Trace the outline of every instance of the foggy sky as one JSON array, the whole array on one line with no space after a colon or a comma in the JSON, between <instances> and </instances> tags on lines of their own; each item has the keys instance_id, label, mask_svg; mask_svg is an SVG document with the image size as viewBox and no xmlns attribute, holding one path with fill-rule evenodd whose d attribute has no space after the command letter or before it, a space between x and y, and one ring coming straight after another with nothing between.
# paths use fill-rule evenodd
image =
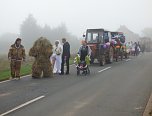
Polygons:
<instances>
[{"instance_id":1,"label":"foggy sky","mask_svg":"<svg viewBox=\"0 0 152 116\"><path fill-rule=\"evenodd\" d=\"M46 24L48 24L51 28L56 27L62 23L65 23L67 27L69 32L70 32L80 38L84 31L85 32L86 28L104 28L110 30L114 30L118 29L120 25L126 25L128 28L137 33L140 33L143 28L148 27L152 27L152 0L0 0L0 35L6 32L17 33L19 33L20 26L25 19L30 14L32 14L36 19L38 24L42 26Z\"/></svg>"}]
</instances>

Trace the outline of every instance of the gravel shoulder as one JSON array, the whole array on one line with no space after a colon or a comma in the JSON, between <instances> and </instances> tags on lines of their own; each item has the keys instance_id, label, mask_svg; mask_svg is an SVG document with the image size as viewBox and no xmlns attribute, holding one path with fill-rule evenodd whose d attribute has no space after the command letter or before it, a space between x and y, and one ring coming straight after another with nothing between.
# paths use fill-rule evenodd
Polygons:
<instances>
[{"instance_id":1,"label":"gravel shoulder","mask_svg":"<svg viewBox=\"0 0 152 116\"><path fill-rule=\"evenodd\" d=\"M152 94L151 94L148 102L144 112L143 115L144 116L152 116Z\"/></svg>"}]
</instances>

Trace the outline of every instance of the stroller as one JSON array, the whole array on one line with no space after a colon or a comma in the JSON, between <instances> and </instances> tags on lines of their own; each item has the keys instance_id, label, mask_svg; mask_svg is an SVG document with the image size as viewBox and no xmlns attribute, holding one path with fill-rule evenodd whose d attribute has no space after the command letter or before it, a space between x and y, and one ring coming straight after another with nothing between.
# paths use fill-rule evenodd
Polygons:
<instances>
[{"instance_id":1,"label":"stroller","mask_svg":"<svg viewBox=\"0 0 152 116\"><path fill-rule=\"evenodd\" d=\"M81 61L80 58L79 54L77 54L77 56L75 58L74 62L76 66L77 70L77 75L80 75L81 70L83 75L84 73L85 77L87 74L90 74L90 70L88 65L90 64L90 57L88 56L86 56L85 61Z\"/></svg>"}]
</instances>

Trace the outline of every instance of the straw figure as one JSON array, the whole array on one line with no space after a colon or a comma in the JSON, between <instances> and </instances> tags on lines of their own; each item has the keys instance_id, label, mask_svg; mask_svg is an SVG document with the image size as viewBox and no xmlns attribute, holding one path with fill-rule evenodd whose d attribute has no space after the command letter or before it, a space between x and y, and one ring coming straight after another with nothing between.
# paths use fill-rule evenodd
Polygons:
<instances>
[{"instance_id":1,"label":"straw figure","mask_svg":"<svg viewBox=\"0 0 152 116\"><path fill-rule=\"evenodd\" d=\"M52 65L50 61L50 56L51 56L53 52L52 51L53 48L52 45L49 40L44 37L41 37L37 40L36 40L33 46L30 50L29 52L29 56L31 56L35 58L35 60L32 66L32 77L35 78L41 78L41 76L44 77L53 77L53 74Z\"/></svg>"}]
</instances>

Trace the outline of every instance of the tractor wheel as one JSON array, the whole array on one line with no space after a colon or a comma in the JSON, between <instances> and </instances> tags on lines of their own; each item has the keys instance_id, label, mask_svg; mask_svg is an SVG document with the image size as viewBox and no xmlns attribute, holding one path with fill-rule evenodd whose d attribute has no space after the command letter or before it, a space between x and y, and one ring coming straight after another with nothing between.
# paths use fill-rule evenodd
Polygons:
<instances>
[{"instance_id":1,"label":"tractor wheel","mask_svg":"<svg viewBox=\"0 0 152 116\"><path fill-rule=\"evenodd\" d=\"M114 52L113 47L110 47L109 54L109 59L108 60L110 64L111 62L112 64L113 60L114 55L113 57Z\"/></svg>"},{"instance_id":2,"label":"tractor wheel","mask_svg":"<svg viewBox=\"0 0 152 116\"><path fill-rule=\"evenodd\" d=\"M77 69L77 75L80 75L80 71L81 70Z\"/></svg>"},{"instance_id":3,"label":"tractor wheel","mask_svg":"<svg viewBox=\"0 0 152 116\"><path fill-rule=\"evenodd\" d=\"M129 53L125 52L125 59L128 59L128 54Z\"/></svg>"},{"instance_id":4,"label":"tractor wheel","mask_svg":"<svg viewBox=\"0 0 152 116\"><path fill-rule=\"evenodd\" d=\"M105 56L102 56L100 60L100 66L104 66L106 62L105 60Z\"/></svg>"},{"instance_id":5,"label":"tractor wheel","mask_svg":"<svg viewBox=\"0 0 152 116\"><path fill-rule=\"evenodd\" d=\"M88 66L87 69L87 74L90 74L90 70Z\"/></svg>"},{"instance_id":6,"label":"tractor wheel","mask_svg":"<svg viewBox=\"0 0 152 116\"><path fill-rule=\"evenodd\" d=\"M87 74L87 70L85 70L84 73L85 77Z\"/></svg>"},{"instance_id":7,"label":"tractor wheel","mask_svg":"<svg viewBox=\"0 0 152 116\"><path fill-rule=\"evenodd\" d=\"M93 64L94 62L94 57L92 53L91 52L90 60L90 64Z\"/></svg>"},{"instance_id":8,"label":"tractor wheel","mask_svg":"<svg viewBox=\"0 0 152 116\"><path fill-rule=\"evenodd\" d=\"M119 52L117 48L115 51L115 58L116 62L118 62L119 56Z\"/></svg>"},{"instance_id":9,"label":"tractor wheel","mask_svg":"<svg viewBox=\"0 0 152 116\"><path fill-rule=\"evenodd\" d=\"M123 53L124 52L120 51L120 56L121 54L120 58L121 56L121 62L123 59Z\"/></svg>"},{"instance_id":10,"label":"tractor wheel","mask_svg":"<svg viewBox=\"0 0 152 116\"><path fill-rule=\"evenodd\" d=\"M90 64L93 64L94 62L94 58L93 57L89 58L91 59L90 62Z\"/></svg>"},{"instance_id":11,"label":"tractor wheel","mask_svg":"<svg viewBox=\"0 0 152 116\"><path fill-rule=\"evenodd\" d=\"M118 53L116 51L115 55L115 59L117 63L118 61Z\"/></svg>"}]
</instances>

